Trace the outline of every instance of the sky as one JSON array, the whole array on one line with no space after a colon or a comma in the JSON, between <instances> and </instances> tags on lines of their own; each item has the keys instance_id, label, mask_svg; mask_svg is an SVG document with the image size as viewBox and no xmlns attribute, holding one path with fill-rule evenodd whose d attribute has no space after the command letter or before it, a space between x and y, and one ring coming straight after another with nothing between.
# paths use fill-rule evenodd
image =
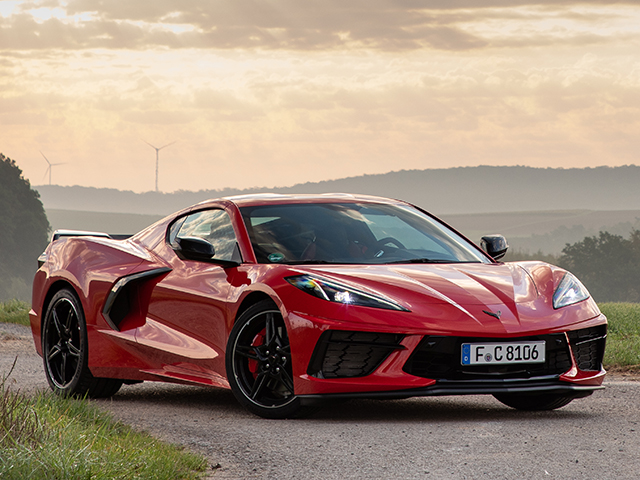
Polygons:
<instances>
[{"instance_id":1,"label":"sky","mask_svg":"<svg viewBox=\"0 0 640 480\"><path fill-rule=\"evenodd\" d=\"M401 170L484 165L520 165L567 168L640 164L640 1L557 0L74 0L0 1L0 152L16 161L33 186L49 183L45 156L53 164L52 184L116 188L141 192L155 190L155 151L146 142L158 147L174 142L159 152L159 190L164 191L286 186L300 183Z\"/></svg>"}]
</instances>

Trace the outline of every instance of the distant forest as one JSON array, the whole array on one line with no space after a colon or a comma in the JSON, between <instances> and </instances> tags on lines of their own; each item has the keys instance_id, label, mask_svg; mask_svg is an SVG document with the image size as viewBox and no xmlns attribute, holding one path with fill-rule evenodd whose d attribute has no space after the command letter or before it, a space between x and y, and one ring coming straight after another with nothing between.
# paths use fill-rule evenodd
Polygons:
<instances>
[{"instance_id":1,"label":"distant forest","mask_svg":"<svg viewBox=\"0 0 640 480\"><path fill-rule=\"evenodd\" d=\"M571 244L567 244L560 255L545 255L540 252L529 254L516 251L509 254L503 259L507 261L530 260L539 260L563 267L576 275L588 289L593 297L598 302L640 302L640 230L633 230L629 233L628 238L607 232L601 232L597 235L586 237L580 241Z\"/></svg>"},{"instance_id":2,"label":"distant forest","mask_svg":"<svg viewBox=\"0 0 640 480\"><path fill-rule=\"evenodd\" d=\"M574 225L570 227L559 227L550 232L538 234L533 234L526 237L516 237L508 239L511 248L514 253L523 254L545 255L558 256L566 246L583 240L584 238L597 236L602 232L606 232L610 234L619 236L626 239L631 237L636 230L640 230L640 218L634 221L622 222L607 226L602 226L599 228L586 228L582 225Z\"/></svg>"},{"instance_id":3,"label":"distant forest","mask_svg":"<svg viewBox=\"0 0 640 480\"><path fill-rule=\"evenodd\" d=\"M0 154L0 230L2 234L2 249L0 253L0 301L16 298L28 301L30 297L32 279L37 267L37 258L44 249L47 243L49 224L37 192L31 189L28 181L23 176L15 161Z\"/></svg>"}]
</instances>

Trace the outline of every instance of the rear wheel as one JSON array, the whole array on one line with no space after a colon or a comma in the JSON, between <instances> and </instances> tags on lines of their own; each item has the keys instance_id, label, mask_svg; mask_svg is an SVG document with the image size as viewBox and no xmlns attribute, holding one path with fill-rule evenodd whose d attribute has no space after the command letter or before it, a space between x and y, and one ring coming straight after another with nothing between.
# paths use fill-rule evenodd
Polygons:
<instances>
[{"instance_id":1,"label":"rear wheel","mask_svg":"<svg viewBox=\"0 0 640 480\"><path fill-rule=\"evenodd\" d=\"M288 418L298 416L303 412L299 400L294 393L291 351L286 326L279 311L271 301L262 301L247 309L238 319L232 330L227 344L226 359L227 376L232 390L238 401L250 411L264 418Z\"/></svg>"},{"instance_id":2,"label":"rear wheel","mask_svg":"<svg viewBox=\"0 0 640 480\"><path fill-rule=\"evenodd\" d=\"M532 411L541 411L557 409L566 406L576 397L557 394L524 395L520 394L495 394L494 397L502 403L508 406L519 410Z\"/></svg>"},{"instance_id":3,"label":"rear wheel","mask_svg":"<svg viewBox=\"0 0 640 480\"><path fill-rule=\"evenodd\" d=\"M50 387L55 393L66 396L75 395L82 396L86 395L96 398L107 397L115 394L122 385L122 381L116 379L94 378L88 368L88 346L85 320L81 304L73 292L67 289L63 289L56 293L52 299L47 310L43 324L42 339L43 358L45 374Z\"/></svg>"}]
</instances>

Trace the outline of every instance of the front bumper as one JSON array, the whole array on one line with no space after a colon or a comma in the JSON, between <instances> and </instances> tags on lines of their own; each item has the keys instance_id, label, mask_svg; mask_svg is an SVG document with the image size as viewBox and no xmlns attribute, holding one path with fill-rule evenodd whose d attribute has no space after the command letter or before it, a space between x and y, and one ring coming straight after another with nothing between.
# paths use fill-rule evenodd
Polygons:
<instances>
[{"instance_id":1,"label":"front bumper","mask_svg":"<svg viewBox=\"0 0 640 480\"><path fill-rule=\"evenodd\" d=\"M293 371L296 394L305 402L313 402L321 398L402 398L422 396L516 393L536 394L555 393L577 397L588 395L601 387L605 374L602 364L606 339L606 318L602 315L561 329L505 335L459 334L431 335L424 332L393 330L391 325L359 325L294 315L290 334L294 362ZM463 342L545 339L547 351L545 364L502 366L493 368L461 366L460 346Z\"/></svg>"}]
</instances>

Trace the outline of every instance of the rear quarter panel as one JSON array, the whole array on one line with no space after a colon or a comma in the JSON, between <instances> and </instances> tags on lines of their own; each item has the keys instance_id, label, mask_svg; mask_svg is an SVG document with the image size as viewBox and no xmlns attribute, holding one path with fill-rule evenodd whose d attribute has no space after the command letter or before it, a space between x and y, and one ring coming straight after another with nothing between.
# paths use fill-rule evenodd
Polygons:
<instances>
[{"instance_id":1,"label":"rear quarter panel","mask_svg":"<svg viewBox=\"0 0 640 480\"><path fill-rule=\"evenodd\" d=\"M100 329L110 329L101 312L106 298L114 282L122 276L165 265L145 249L128 240L120 241L90 237L69 237L60 239L50 244L46 251L47 259L45 263L36 273L34 278L30 321L36 349L42 356L41 339L42 323L47 311L48 303L56 292L63 288L71 289L77 296L82 306L87 326L87 331L91 348L89 352L89 366L100 364L105 358L100 338L96 338Z\"/></svg>"}]
</instances>

